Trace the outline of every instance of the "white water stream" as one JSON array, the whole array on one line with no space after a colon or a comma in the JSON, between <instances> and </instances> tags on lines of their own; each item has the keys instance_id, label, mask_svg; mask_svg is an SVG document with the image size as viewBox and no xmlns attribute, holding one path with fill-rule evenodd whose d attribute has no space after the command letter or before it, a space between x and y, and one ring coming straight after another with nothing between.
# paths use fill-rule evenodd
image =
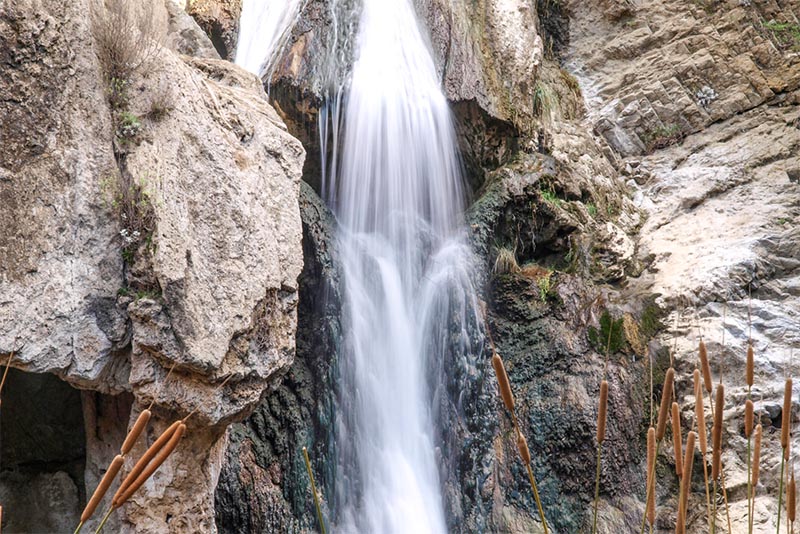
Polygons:
<instances>
[{"instance_id":1,"label":"white water stream","mask_svg":"<svg viewBox=\"0 0 800 534\"><path fill-rule=\"evenodd\" d=\"M344 276L345 340L340 370L339 413L335 431L338 460L335 494L335 531L350 533L446 533L433 407L445 354L467 313L473 313L475 298L469 280L468 249L461 236L463 197L459 161L449 107L441 89L434 63L410 0L363 0L352 72L341 101L341 129L334 129L332 164L326 173L324 190L340 221L340 241ZM243 25L240 38L249 43L255 39Z\"/></svg>"}]
</instances>

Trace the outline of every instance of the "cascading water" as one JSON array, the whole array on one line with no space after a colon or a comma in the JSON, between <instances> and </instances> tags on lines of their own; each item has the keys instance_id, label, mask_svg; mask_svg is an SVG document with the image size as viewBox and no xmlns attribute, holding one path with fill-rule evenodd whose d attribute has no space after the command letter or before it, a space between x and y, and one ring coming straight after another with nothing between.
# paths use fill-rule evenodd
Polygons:
<instances>
[{"instance_id":1,"label":"cascading water","mask_svg":"<svg viewBox=\"0 0 800 534\"><path fill-rule=\"evenodd\" d=\"M279 51L282 42L300 10L303 0L244 0L240 20L239 35L235 57L235 63L252 72L259 74L271 63L272 56Z\"/></svg>"},{"instance_id":2,"label":"cascading water","mask_svg":"<svg viewBox=\"0 0 800 534\"><path fill-rule=\"evenodd\" d=\"M343 93L330 103L333 131L331 165L324 166L323 193L338 216L344 286L345 336L339 369L338 416L335 432L337 458L334 506L336 532L352 533L442 533L447 532L440 476L444 463L436 430L437 410L443 396L443 363L453 344L465 344L463 329L470 313L474 322L476 298L470 282L469 250L464 241L462 224L463 196L459 161L449 107L442 92L432 56L418 24L411 0L362 0L352 73ZM321 118L322 146L326 144L328 117Z\"/></svg>"}]
</instances>

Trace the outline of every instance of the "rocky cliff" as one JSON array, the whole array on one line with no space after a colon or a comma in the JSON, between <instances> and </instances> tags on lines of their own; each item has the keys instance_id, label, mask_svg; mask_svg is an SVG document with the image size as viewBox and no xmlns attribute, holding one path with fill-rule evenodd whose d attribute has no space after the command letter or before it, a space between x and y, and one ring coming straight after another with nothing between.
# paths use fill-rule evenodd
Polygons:
<instances>
[{"instance_id":1,"label":"rocky cliff","mask_svg":"<svg viewBox=\"0 0 800 534\"><path fill-rule=\"evenodd\" d=\"M192 414L183 443L160 471L112 519L115 532L214 531L213 489L218 475L226 424L246 416L293 361L297 315L297 279L303 265L298 197L304 151L266 101L264 90L254 77L224 61L180 55L177 50L209 56L214 50L192 19L171 4L155 4L141 15L121 3L19 1L5 2L0 8L0 177L0 227L0 353L17 371L7 385L16 394L3 402L3 470L0 476L5 531L24 532L74 529L83 504L121 444L130 419L152 403L155 417L146 435L150 440L172 421ZM13 431L33 424L37 414L58 408L66 411L74 428L62 430L74 449L69 470L60 469L63 455L48 444L62 439L51 432L30 434ZM140 441L127 461L123 474L147 446ZM64 498L44 498L55 487ZM108 51L139 54L121 59Z\"/></svg>"}]
</instances>

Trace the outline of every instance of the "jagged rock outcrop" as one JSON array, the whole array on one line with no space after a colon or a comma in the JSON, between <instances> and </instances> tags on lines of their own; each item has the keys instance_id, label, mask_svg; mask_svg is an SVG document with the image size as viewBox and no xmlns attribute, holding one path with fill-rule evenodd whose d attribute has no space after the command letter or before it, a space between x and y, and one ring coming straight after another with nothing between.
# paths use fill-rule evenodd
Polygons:
<instances>
[{"instance_id":1,"label":"jagged rock outcrop","mask_svg":"<svg viewBox=\"0 0 800 534\"><path fill-rule=\"evenodd\" d=\"M110 527L122 532L214 531L213 491L224 451L224 428L230 422L245 417L292 362L295 346L297 279L302 267L301 228L298 200L304 149L285 129L256 78L225 61L181 56L161 46L131 79L108 79L108 68L96 53L102 44L91 14L100 7L89 1L65 2L15 0L0 7L0 95L0 194L4 207L0 216L0 355L14 354L11 365L27 372L52 372L74 386L101 393L83 398L87 456L86 488L78 488L83 501L119 447L128 420L154 400L155 419L146 435L150 441L174 419L192 414L187 434L176 453L113 519ZM154 15L175 29L194 25L188 16L156 2ZM185 31L171 41L184 51L192 51ZM4 516L25 531L24 518L14 519L14 509L4 509ZM124 472L147 446L141 440L128 460ZM130 391L125 408L112 399Z\"/></svg>"}]
</instances>

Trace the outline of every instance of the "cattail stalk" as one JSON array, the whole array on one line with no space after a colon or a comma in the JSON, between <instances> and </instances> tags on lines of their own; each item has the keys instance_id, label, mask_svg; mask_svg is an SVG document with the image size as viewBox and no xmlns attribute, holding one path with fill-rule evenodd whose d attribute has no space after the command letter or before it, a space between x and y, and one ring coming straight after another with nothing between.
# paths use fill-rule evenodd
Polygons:
<instances>
[{"instance_id":1,"label":"cattail stalk","mask_svg":"<svg viewBox=\"0 0 800 534\"><path fill-rule=\"evenodd\" d=\"M710 366L706 346L703 340L701 338L699 345L699 355L701 366L705 389L708 394L712 394L712 382Z\"/></svg>"},{"instance_id":2,"label":"cattail stalk","mask_svg":"<svg viewBox=\"0 0 800 534\"><path fill-rule=\"evenodd\" d=\"M107 469L106 473L94 493L91 500L87 504L81 516L80 522L73 534L79 534L83 526L93 515L119 471L126 456L142 433L150 419L151 413L150 409L145 409L139 415L136 421L127 435L120 449L120 455L114 458Z\"/></svg>"},{"instance_id":3,"label":"cattail stalk","mask_svg":"<svg viewBox=\"0 0 800 534\"><path fill-rule=\"evenodd\" d=\"M685 455L683 462L684 470L680 485L679 495L678 514L676 529L676 534L685 534L686 530L686 520L688 504L688 497L691 490L691 482L696 436L695 432L690 431L687 436L687 441Z\"/></svg>"},{"instance_id":4,"label":"cattail stalk","mask_svg":"<svg viewBox=\"0 0 800 534\"><path fill-rule=\"evenodd\" d=\"M662 390L662 394L655 436L656 448L661 441L665 433L668 414L670 410L673 390L674 376L674 368L670 367L666 372ZM646 491L646 504L651 498L651 494L654 498L655 488L655 460L649 469L652 476L652 485L649 485ZM642 520L640 534L644 534L645 526L647 522L647 513L644 513Z\"/></svg>"},{"instance_id":5,"label":"cattail stalk","mask_svg":"<svg viewBox=\"0 0 800 534\"><path fill-rule=\"evenodd\" d=\"M509 379L502 359L499 354L495 352L492 358L492 365L495 371L501 396L504 403L508 411L514 413L515 411L515 404L513 394L511 390Z\"/></svg>"},{"instance_id":6,"label":"cattail stalk","mask_svg":"<svg viewBox=\"0 0 800 534\"><path fill-rule=\"evenodd\" d=\"M696 368L693 374L694 382L695 404L695 418L698 430L699 445L702 459L705 491L706 496L707 514L709 525L709 530L711 527L711 505L706 457L707 453L707 432L705 418L703 390L703 386L701 380L701 372Z\"/></svg>"},{"instance_id":7,"label":"cattail stalk","mask_svg":"<svg viewBox=\"0 0 800 534\"><path fill-rule=\"evenodd\" d=\"M662 391L662 395L656 432L657 441L661 441L665 433L668 413L671 405L674 377L674 370L671 366L666 373Z\"/></svg>"},{"instance_id":8,"label":"cattail stalk","mask_svg":"<svg viewBox=\"0 0 800 534\"><path fill-rule=\"evenodd\" d=\"M320 501L318 495L314 477L311 467L309 456L305 445L302 450L307 471L310 481L312 491L320 529L322 534L326 534L326 530L321 510Z\"/></svg>"},{"instance_id":9,"label":"cattail stalk","mask_svg":"<svg viewBox=\"0 0 800 534\"><path fill-rule=\"evenodd\" d=\"M717 387L716 392L716 408L714 414L714 421L712 431L712 478L716 480L720 476L721 468L721 451L724 397L724 386L721 382Z\"/></svg>"},{"instance_id":10,"label":"cattail stalk","mask_svg":"<svg viewBox=\"0 0 800 534\"><path fill-rule=\"evenodd\" d=\"M791 527L792 532L795 519L796 515L796 486L795 479L794 470L792 470L789 483L787 490L787 517Z\"/></svg>"},{"instance_id":11,"label":"cattail stalk","mask_svg":"<svg viewBox=\"0 0 800 534\"><path fill-rule=\"evenodd\" d=\"M655 525L655 483L654 479L655 471L656 451L657 447L656 442L656 433L655 428L651 426L648 430L647 441L647 474L646 479L648 487L646 501L646 517L650 524L651 528Z\"/></svg>"},{"instance_id":12,"label":"cattail stalk","mask_svg":"<svg viewBox=\"0 0 800 534\"><path fill-rule=\"evenodd\" d=\"M748 477L747 496L748 518L748 534L752 534L751 505L752 481L751 437L753 428L754 416L754 408L752 400L748 398L745 404L744 431L747 438L747 465Z\"/></svg>"},{"instance_id":13,"label":"cattail stalk","mask_svg":"<svg viewBox=\"0 0 800 534\"><path fill-rule=\"evenodd\" d=\"M754 351L751 340L748 345L747 353L746 366L746 382L749 389L753 387L754 381Z\"/></svg>"},{"instance_id":14,"label":"cattail stalk","mask_svg":"<svg viewBox=\"0 0 800 534\"><path fill-rule=\"evenodd\" d=\"M492 364L496 374L501 397L505 406L511 414L514 427L517 437L517 445L523 460L526 466L534 497L545 534L549 534L548 526L546 520L532 469L530 452L528 448L527 443L520 429L518 421L516 416L514 399L507 373L502 359L496 351L493 351Z\"/></svg>"},{"instance_id":15,"label":"cattail stalk","mask_svg":"<svg viewBox=\"0 0 800 534\"><path fill-rule=\"evenodd\" d=\"M777 526L778 524L777 534L780 534L780 523L783 493L785 466L788 454L789 446L792 399L792 378L787 378L785 384L783 410L782 413L781 444L783 451L781 462L780 481L779 486L778 503Z\"/></svg>"},{"instance_id":16,"label":"cattail stalk","mask_svg":"<svg viewBox=\"0 0 800 534\"><path fill-rule=\"evenodd\" d=\"M680 416L679 407L677 402L672 402L672 430L675 461L675 468L676 474L680 479L683 475L682 454L682 442Z\"/></svg>"},{"instance_id":17,"label":"cattail stalk","mask_svg":"<svg viewBox=\"0 0 800 534\"><path fill-rule=\"evenodd\" d=\"M597 530L597 517L599 497L600 478L601 468L601 458L602 446L605 436L607 411L608 389L608 384L607 380L602 380L600 388L597 433L596 437L597 441L596 475L595 486L593 521L593 528L592 533L596 534Z\"/></svg>"},{"instance_id":18,"label":"cattail stalk","mask_svg":"<svg viewBox=\"0 0 800 534\"><path fill-rule=\"evenodd\" d=\"M759 422L755 427L753 435L754 436L753 453L751 462L752 468L750 490L750 508L749 525L748 527L751 533L754 522L754 513L755 509L754 502L760 471L760 458L762 434L762 426Z\"/></svg>"}]
</instances>

